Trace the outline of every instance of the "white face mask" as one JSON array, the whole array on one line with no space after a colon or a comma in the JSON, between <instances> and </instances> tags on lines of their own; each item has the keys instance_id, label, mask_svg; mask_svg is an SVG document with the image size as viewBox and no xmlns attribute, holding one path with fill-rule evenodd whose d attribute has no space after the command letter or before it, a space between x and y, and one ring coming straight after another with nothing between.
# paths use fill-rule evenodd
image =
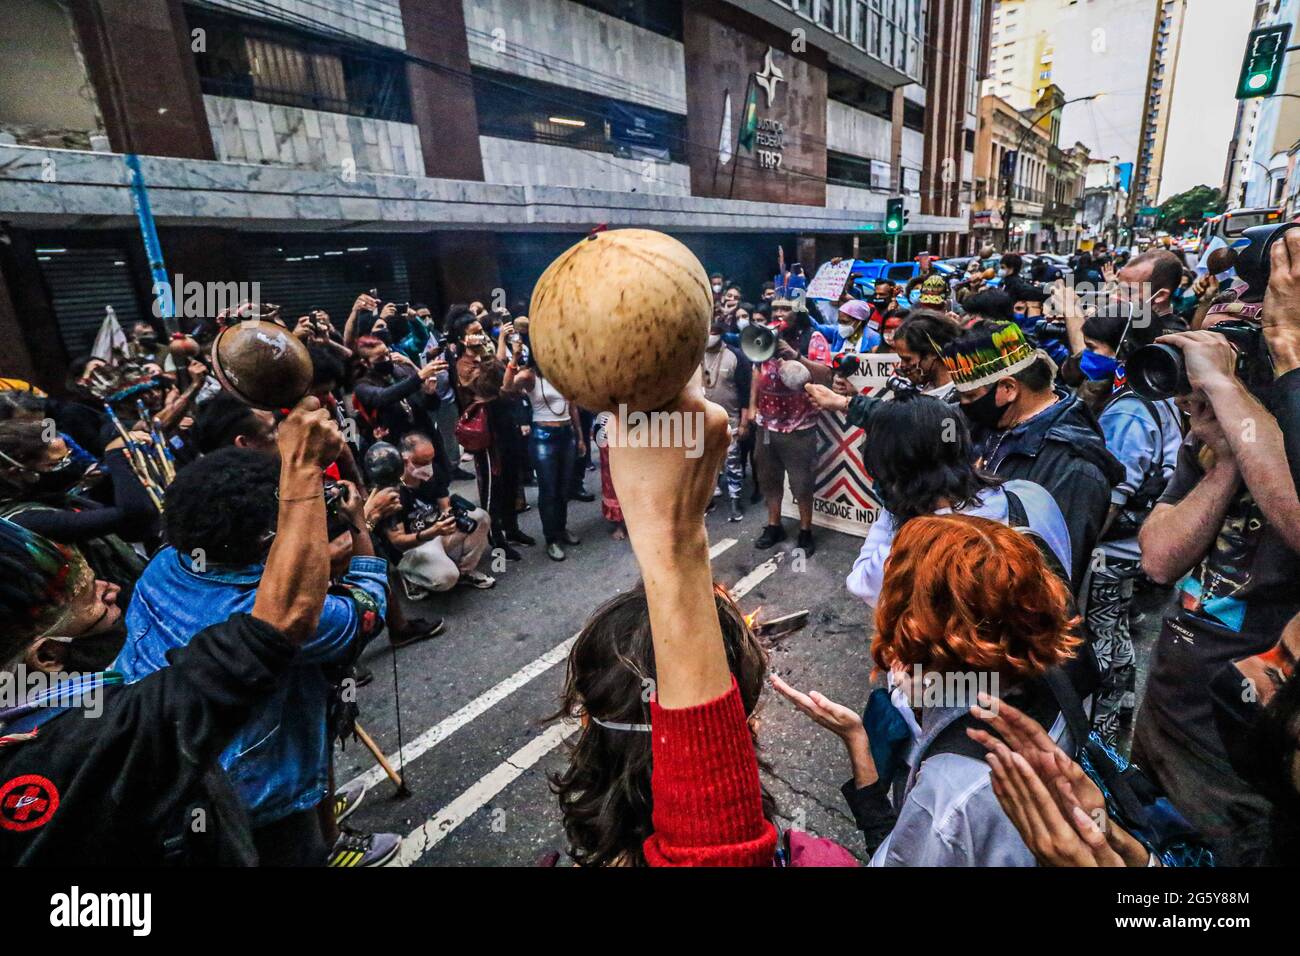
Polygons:
<instances>
[{"instance_id":1,"label":"white face mask","mask_svg":"<svg viewBox=\"0 0 1300 956\"><path fill-rule=\"evenodd\" d=\"M421 482L431 479L433 475L433 467L431 463L430 465L416 467L412 467L410 471L412 477Z\"/></svg>"},{"instance_id":2,"label":"white face mask","mask_svg":"<svg viewBox=\"0 0 1300 956\"><path fill-rule=\"evenodd\" d=\"M721 335L717 334L709 334L707 341L707 347L710 351L718 346L722 339Z\"/></svg>"},{"instance_id":3,"label":"white face mask","mask_svg":"<svg viewBox=\"0 0 1300 956\"><path fill-rule=\"evenodd\" d=\"M741 318L737 320L737 327L742 330L750 325L750 320L746 318Z\"/></svg>"},{"instance_id":4,"label":"white face mask","mask_svg":"<svg viewBox=\"0 0 1300 956\"><path fill-rule=\"evenodd\" d=\"M712 287L712 291L716 294L721 292L721 288L722 288L720 284L714 284Z\"/></svg>"},{"instance_id":5,"label":"white face mask","mask_svg":"<svg viewBox=\"0 0 1300 956\"><path fill-rule=\"evenodd\" d=\"M844 322L842 321L838 323L838 330L841 336L846 339L850 338L854 333L856 329L856 324L852 322Z\"/></svg>"}]
</instances>

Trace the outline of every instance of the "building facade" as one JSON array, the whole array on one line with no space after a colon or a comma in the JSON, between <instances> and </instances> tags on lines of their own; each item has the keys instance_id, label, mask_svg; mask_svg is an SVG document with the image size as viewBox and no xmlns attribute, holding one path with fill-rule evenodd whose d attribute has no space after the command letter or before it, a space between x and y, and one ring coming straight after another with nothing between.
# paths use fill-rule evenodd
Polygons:
<instances>
[{"instance_id":1,"label":"building facade","mask_svg":"<svg viewBox=\"0 0 1300 956\"><path fill-rule=\"evenodd\" d=\"M1061 141L1085 144L1091 156L1113 157L1114 162L1134 164L1131 209L1156 204L1159 194L1172 93L1186 10L1185 0L994 0L989 69L983 92L995 95L1021 111L1033 107L1055 85L1073 105L1061 111Z\"/></svg>"},{"instance_id":2,"label":"building facade","mask_svg":"<svg viewBox=\"0 0 1300 956\"><path fill-rule=\"evenodd\" d=\"M1139 208L1157 206L1160 200L1164 161L1173 96L1173 91L1187 10L1187 0L1160 0L1151 49L1146 101L1134 174L1132 204Z\"/></svg>"},{"instance_id":3,"label":"building facade","mask_svg":"<svg viewBox=\"0 0 1300 956\"><path fill-rule=\"evenodd\" d=\"M976 192L972 215L972 250L987 242L999 248L1018 249L1031 252L1044 251L1044 216L1048 195L1049 164L1053 145L1050 122L1035 122L1034 110L1021 111L998 96L982 96L979 129L976 145Z\"/></svg>"},{"instance_id":4,"label":"building facade","mask_svg":"<svg viewBox=\"0 0 1300 956\"><path fill-rule=\"evenodd\" d=\"M386 299L426 301L436 308L498 290L507 305L524 309L536 278L556 254L598 225L658 228L682 238L706 264L755 287L773 274L778 243L790 261L824 259L856 247L863 256L891 254L881 228L887 198L905 195L909 216L899 255L964 245L974 167L975 90L988 35L987 0L357 0L9 0L6 11L18 28L1 42L9 67L0 83L0 321L9 363L53 386L69 358L87 350L107 304L124 320L149 314L153 298L123 156L138 154L168 272L196 281L260 281L264 298L297 315L313 307L344 311L358 290L377 287Z\"/></svg>"}]
</instances>

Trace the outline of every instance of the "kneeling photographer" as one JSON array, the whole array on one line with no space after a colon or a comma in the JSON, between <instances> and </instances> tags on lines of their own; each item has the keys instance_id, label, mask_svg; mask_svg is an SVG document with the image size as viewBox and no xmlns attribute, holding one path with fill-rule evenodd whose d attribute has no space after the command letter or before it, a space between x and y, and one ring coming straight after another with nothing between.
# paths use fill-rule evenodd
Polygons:
<instances>
[{"instance_id":1,"label":"kneeling photographer","mask_svg":"<svg viewBox=\"0 0 1300 956\"><path fill-rule=\"evenodd\" d=\"M492 588L495 578L475 570L489 545L490 518L486 511L457 496L451 496L434 465L435 450L429 436L413 431L402 438L401 451L404 467L397 486L401 501L401 511L381 526L387 541L401 556L396 563L408 596L415 601L430 592L447 591L461 583L480 589Z\"/></svg>"},{"instance_id":2,"label":"kneeling photographer","mask_svg":"<svg viewBox=\"0 0 1300 956\"><path fill-rule=\"evenodd\" d=\"M1290 225L1246 230L1250 243L1237 254L1238 282L1211 309L1202 330L1163 336L1134 354L1126 369L1133 389L1151 399L1171 393L1190 419L1192 439L1181 448L1175 473L1139 535L1143 570L1160 583L1177 583L1177 609L1167 617L1153 657L1144 701L1136 723L1134 756L1213 846L1219 861L1229 864L1254 858L1268 838L1268 802L1234 771L1213 722L1210 680L1231 661L1268 650L1300 605L1293 583L1300 570L1300 505L1286 447L1297 442L1300 402L1295 384L1300 323L1300 235Z\"/></svg>"}]
</instances>

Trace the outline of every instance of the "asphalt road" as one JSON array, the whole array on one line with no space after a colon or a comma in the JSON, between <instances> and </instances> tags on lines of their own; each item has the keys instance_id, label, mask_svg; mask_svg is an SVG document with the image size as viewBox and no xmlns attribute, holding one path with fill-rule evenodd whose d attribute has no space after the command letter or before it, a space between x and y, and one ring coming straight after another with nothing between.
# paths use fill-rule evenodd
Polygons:
<instances>
[{"instance_id":1,"label":"asphalt road","mask_svg":"<svg viewBox=\"0 0 1300 956\"><path fill-rule=\"evenodd\" d=\"M384 639L377 640L361 658L376 677L360 691L361 723L387 754L397 754L399 697L408 797L400 798L360 742L335 755L338 783L363 775L370 786L365 801L346 823L358 830L396 832L406 838L397 865L530 865L546 851L566 849L557 804L546 779L564 766L566 725L546 721L557 709L568 642L598 605L639 579L628 542L611 540L597 502L570 505L570 529L583 540L564 562L551 562L539 548L522 548L525 560L508 563L498 579L492 590L459 589L407 607L417 615L446 617L444 634L394 653ZM739 603L747 612L762 607L762 619L806 608L811 610L808 626L773 645L770 666L800 690L815 689L856 709L864 705L870 665L867 609L844 590L844 579L862 539L818 529L817 553L800 566L789 557L792 540L768 552L752 546L764 522L761 506L748 508L744 522L728 523L722 507L708 518L716 578L744 594ZM776 799L782 824L832 838L862 856L862 842L838 790L849 772L842 745L768 688L758 708L760 757L768 765L763 782ZM1142 666L1158 625L1161 594L1144 596L1145 614L1137 628ZM536 508L520 517L524 530L542 540ZM599 474L591 472L586 484L597 491ZM455 490L474 498L469 485Z\"/></svg>"}]
</instances>

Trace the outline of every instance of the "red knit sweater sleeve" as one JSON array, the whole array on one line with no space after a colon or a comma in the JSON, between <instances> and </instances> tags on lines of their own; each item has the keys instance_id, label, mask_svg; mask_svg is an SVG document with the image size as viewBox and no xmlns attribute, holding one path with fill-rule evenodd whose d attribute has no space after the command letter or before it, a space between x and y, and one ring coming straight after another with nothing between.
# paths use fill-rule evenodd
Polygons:
<instances>
[{"instance_id":1,"label":"red knit sweater sleeve","mask_svg":"<svg viewBox=\"0 0 1300 956\"><path fill-rule=\"evenodd\" d=\"M644 855L651 866L772 866L777 838L775 829L763 814L757 761L740 694L733 677L731 691L712 701L689 708L665 709L652 701L653 753L652 789L654 833L644 842Z\"/></svg>"}]
</instances>

